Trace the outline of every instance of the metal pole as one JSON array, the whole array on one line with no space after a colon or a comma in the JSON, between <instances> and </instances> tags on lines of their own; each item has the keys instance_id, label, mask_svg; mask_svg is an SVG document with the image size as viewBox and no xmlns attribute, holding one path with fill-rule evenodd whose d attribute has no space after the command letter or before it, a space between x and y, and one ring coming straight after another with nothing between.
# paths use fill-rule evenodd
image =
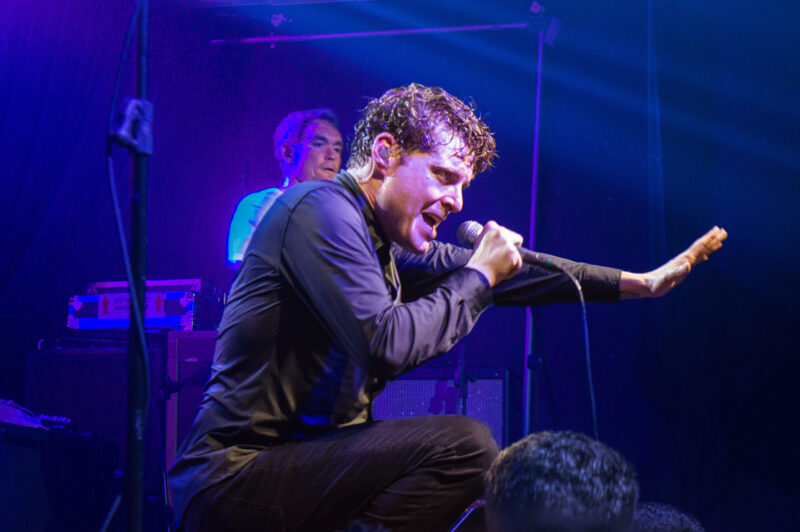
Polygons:
<instances>
[{"instance_id":1,"label":"metal pole","mask_svg":"<svg viewBox=\"0 0 800 532\"><path fill-rule=\"evenodd\" d=\"M539 28L538 35L537 64L534 127L534 136L532 170L529 231L528 238L528 246L532 249L536 249L535 238L535 228L538 181L539 139L540 119L540 102L541 88L542 56L544 29ZM531 430L531 409L533 408L536 413L535 425L538 425L538 397L534 397L532 386L536 385L535 381L539 377L532 375L533 371L530 367L533 355L533 319L531 307L526 307L526 314L525 354L523 366L523 436L530 434Z\"/></svg>"},{"instance_id":2,"label":"metal pole","mask_svg":"<svg viewBox=\"0 0 800 532\"><path fill-rule=\"evenodd\" d=\"M145 424L144 413L149 398L143 395L143 382L148 376L144 374L142 361L146 351L134 317L134 309L131 307L130 316L128 361L126 477L125 488L126 528L127 532L140 532L142 528L144 455L143 448ZM143 321L145 314L145 283L147 264L147 223L148 201L149 155L138 152L133 155L133 170L131 226L131 263L133 278L132 292L136 294L136 298ZM141 0L138 27L137 97L140 101L148 98L148 0Z\"/></svg>"}]
</instances>

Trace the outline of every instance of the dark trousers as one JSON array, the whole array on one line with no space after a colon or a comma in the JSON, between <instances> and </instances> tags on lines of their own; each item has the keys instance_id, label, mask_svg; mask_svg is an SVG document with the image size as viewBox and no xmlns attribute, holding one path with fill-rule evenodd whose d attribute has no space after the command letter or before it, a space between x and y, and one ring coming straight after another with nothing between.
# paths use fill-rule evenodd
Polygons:
<instances>
[{"instance_id":1,"label":"dark trousers","mask_svg":"<svg viewBox=\"0 0 800 532\"><path fill-rule=\"evenodd\" d=\"M429 532L448 529L467 506L483 493L483 475L497 454L497 446L488 428L472 418L456 416L433 416L387 420L346 428L318 437L267 448L247 467L231 478L200 493L188 506L183 519L185 532L254 531L273 531L277 532L343 530L349 522L356 519L366 524L376 524L394 530Z\"/></svg>"}]
</instances>

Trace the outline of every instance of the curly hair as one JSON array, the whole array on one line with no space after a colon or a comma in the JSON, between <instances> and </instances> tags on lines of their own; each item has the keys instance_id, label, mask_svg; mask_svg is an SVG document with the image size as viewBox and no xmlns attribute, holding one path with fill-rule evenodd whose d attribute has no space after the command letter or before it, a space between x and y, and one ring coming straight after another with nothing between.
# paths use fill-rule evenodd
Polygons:
<instances>
[{"instance_id":1,"label":"curly hair","mask_svg":"<svg viewBox=\"0 0 800 532\"><path fill-rule=\"evenodd\" d=\"M495 523L503 522L503 530L534 528L552 530L626 530L631 524L639 493L634 468L615 451L599 442L574 432L541 432L524 438L502 451L487 473L486 509L491 521Z\"/></svg>"},{"instance_id":2,"label":"curly hair","mask_svg":"<svg viewBox=\"0 0 800 532\"><path fill-rule=\"evenodd\" d=\"M329 109L325 108L317 108L315 109L303 110L290 113L284 117L276 128L273 137L273 141L274 155L279 162L283 161L282 152L282 148L286 143L295 144L299 142L307 127L316 120L323 120L328 122L338 130L340 126L339 120L335 113Z\"/></svg>"},{"instance_id":3,"label":"curly hair","mask_svg":"<svg viewBox=\"0 0 800 532\"><path fill-rule=\"evenodd\" d=\"M463 140L467 149L466 157L476 175L490 168L496 155L496 144L492 133L481 117L476 116L473 106L466 104L439 87L428 87L414 82L409 85L391 89L378 98L370 101L362 111L362 119L356 124L348 164L349 169L359 168L368 161L375 137L382 132L390 133L398 143L404 154L417 150L429 153L435 146L445 143L434 126L439 126Z\"/></svg>"},{"instance_id":4,"label":"curly hair","mask_svg":"<svg viewBox=\"0 0 800 532\"><path fill-rule=\"evenodd\" d=\"M671 505L658 503L643 503L638 506L634 517L633 526L633 532L704 532L704 528L698 520L692 516Z\"/></svg>"}]
</instances>

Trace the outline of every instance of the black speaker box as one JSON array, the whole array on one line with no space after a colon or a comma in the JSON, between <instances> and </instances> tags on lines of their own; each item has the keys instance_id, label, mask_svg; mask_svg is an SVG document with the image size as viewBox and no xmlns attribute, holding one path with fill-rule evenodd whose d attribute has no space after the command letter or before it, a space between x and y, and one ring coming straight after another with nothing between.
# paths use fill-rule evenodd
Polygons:
<instances>
[{"instance_id":1,"label":"black speaker box","mask_svg":"<svg viewBox=\"0 0 800 532\"><path fill-rule=\"evenodd\" d=\"M86 435L0 423L0 527L5 532L69 532L87 530L99 530L118 490L114 475L116 450L112 445Z\"/></svg>"},{"instance_id":2,"label":"black speaker box","mask_svg":"<svg viewBox=\"0 0 800 532\"><path fill-rule=\"evenodd\" d=\"M450 414L466 415L481 421L489 427L501 448L518 439L520 421L516 398L519 394L519 379L510 370L474 369L467 370L464 378L459 378L453 368L430 368L423 366L387 383L385 390L373 402L373 419L390 419L404 417Z\"/></svg>"},{"instance_id":3,"label":"black speaker box","mask_svg":"<svg viewBox=\"0 0 800 532\"><path fill-rule=\"evenodd\" d=\"M119 450L116 467L120 472L125 472L127 419L126 403L127 377L127 350L123 347L106 347L98 348L85 347L40 350L30 352L27 361L25 396L25 406L36 413L72 418L71 431L89 433L105 441L115 444ZM146 492L158 493L161 482L160 465L162 458L163 429L158 401L159 389L165 378L165 362L164 349L156 345L150 345L148 349L150 366L151 398L149 417L145 432L144 457L144 487Z\"/></svg>"}]
</instances>

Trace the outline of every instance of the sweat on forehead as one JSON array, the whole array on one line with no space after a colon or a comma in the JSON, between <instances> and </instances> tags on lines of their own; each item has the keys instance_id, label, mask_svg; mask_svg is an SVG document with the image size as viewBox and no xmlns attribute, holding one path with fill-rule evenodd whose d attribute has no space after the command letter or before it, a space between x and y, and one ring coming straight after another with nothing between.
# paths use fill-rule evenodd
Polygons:
<instances>
[{"instance_id":1,"label":"sweat on forehead","mask_svg":"<svg viewBox=\"0 0 800 532\"><path fill-rule=\"evenodd\" d=\"M412 150L406 150L398 146L402 158L407 155L420 154L430 154L437 153L445 160L449 160L452 164L460 166L465 165L474 177L473 166L475 162L474 153L469 150L469 148L462 138L454 132L443 127L439 126L432 130L427 143L423 146Z\"/></svg>"}]
</instances>

